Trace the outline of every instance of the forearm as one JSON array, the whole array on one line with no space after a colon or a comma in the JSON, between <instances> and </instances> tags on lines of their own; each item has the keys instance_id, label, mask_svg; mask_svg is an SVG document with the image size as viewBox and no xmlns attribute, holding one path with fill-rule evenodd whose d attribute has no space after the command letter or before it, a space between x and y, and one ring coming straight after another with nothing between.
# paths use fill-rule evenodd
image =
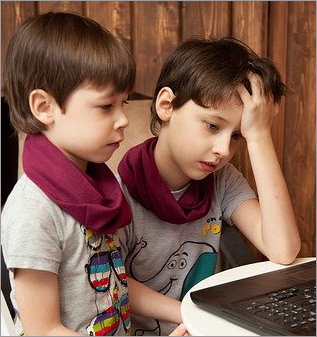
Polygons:
<instances>
[{"instance_id":1,"label":"forearm","mask_svg":"<svg viewBox=\"0 0 317 337\"><path fill-rule=\"evenodd\" d=\"M48 318L47 322L47 326L30 323L24 324L28 327L23 329L25 331L23 331L25 336L85 336L63 326L61 322L54 324Z\"/></svg>"},{"instance_id":2,"label":"forearm","mask_svg":"<svg viewBox=\"0 0 317 337\"><path fill-rule=\"evenodd\" d=\"M57 277L57 275L49 272L36 270L22 269L15 269L15 280L16 296L20 317L23 327L23 331L26 336L81 336L74 331L67 328L62 324L60 315L59 296Z\"/></svg>"},{"instance_id":3,"label":"forearm","mask_svg":"<svg viewBox=\"0 0 317 337\"><path fill-rule=\"evenodd\" d=\"M300 239L295 218L293 209L285 180L276 155L271 135L268 132L261 135L251 141L247 141L248 150L258 192L261 215L261 233L263 248L268 258L273 261L283 263L290 263L294 260L298 253L300 248Z\"/></svg>"},{"instance_id":4,"label":"forearm","mask_svg":"<svg viewBox=\"0 0 317 337\"><path fill-rule=\"evenodd\" d=\"M180 312L180 308L181 302L165 295L163 295L143 284L131 278L128 278L128 283L130 304L132 313L146 317L154 318L176 323L180 323L182 320Z\"/></svg>"},{"instance_id":5,"label":"forearm","mask_svg":"<svg viewBox=\"0 0 317 337\"><path fill-rule=\"evenodd\" d=\"M46 332L44 332L43 336L85 336L81 334L79 334L76 332L67 328L61 324L59 324L55 326L51 326L50 328L46 329ZM33 335L32 333L31 335Z\"/></svg>"}]
</instances>

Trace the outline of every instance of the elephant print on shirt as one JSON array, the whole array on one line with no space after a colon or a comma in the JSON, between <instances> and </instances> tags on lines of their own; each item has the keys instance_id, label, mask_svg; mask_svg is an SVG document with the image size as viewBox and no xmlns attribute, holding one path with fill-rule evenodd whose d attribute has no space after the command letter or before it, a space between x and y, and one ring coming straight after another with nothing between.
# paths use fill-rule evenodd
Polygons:
<instances>
[{"instance_id":1,"label":"elephant print on shirt","mask_svg":"<svg viewBox=\"0 0 317 337\"><path fill-rule=\"evenodd\" d=\"M158 271L148 278L142 278L141 274L135 270L134 265L138 265L138 259L142 257L142 253L149 254L143 250L147 247L147 243L142 237L135 249L129 265L129 270L132 277L140 282L148 285L152 288L151 284L159 284L156 282L162 278L166 281L158 288L156 290L164 295L173 292L174 285L178 285L182 284L182 291L179 299L182 300L189 289L202 280L214 273L218 254L213 246L204 242L186 241L181 244L178 249L168 256L165 262L162 266L158 266ZM197 259L193 259L191 252L197 252L197 246L200 246L200 250L201 252Z\"/></svg>"}]
</instances>

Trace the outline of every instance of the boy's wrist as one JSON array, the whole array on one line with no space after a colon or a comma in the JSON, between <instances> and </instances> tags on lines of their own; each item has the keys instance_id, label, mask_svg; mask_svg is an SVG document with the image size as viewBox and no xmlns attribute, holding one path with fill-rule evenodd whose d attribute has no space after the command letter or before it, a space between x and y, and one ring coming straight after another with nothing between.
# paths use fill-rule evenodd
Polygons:
<instances>
[{"instance_id":1,"label":"boy's wrist","mask_svg":"<svg viewBox=\"0 0 317 337\"><path fill-rule=\"evenodd\" d=\"M273 159L271 157L274 153L274 157L276 157L276 153L273 141L273 139L270 133L266 133L266 134L259 135L259 137L253 137L248 139L247 142L247 147L248 153L251 161L251 165L254 161L254 158L264 157L266 161L269 158Z\"/></svg>"},{"instance_id":2,"label":"boy's wrist","mask_svg":"<svg viewBox=\"0 0 317 337\"><path fill-rule=\"evenodd\" d=\"M262 130L257 132L251 133L244 135L244 139L245 139L248 145L251 144L255 143L259 144L264 143L264 144L268 142L272 141L272 136L270 130L270 129L266 130Z\"/></svg>"}]
</instances>

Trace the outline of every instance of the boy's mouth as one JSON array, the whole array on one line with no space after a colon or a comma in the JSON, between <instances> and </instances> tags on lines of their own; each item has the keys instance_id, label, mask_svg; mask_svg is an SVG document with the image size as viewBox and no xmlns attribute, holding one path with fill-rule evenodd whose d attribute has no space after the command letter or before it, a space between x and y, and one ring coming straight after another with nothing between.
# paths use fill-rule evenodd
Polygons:
<instances>
[{"instance_id":1,"label":"boy's mouth","mask_svg":"<svg viewBox=\"0 0 317 337\"><path fill-rule=\"evenodd\" d=\"M200 161L200 165L203 170L207 172L213 172L215 171L217 167L218 166L211 162L206 162Z\"/></svg>"}]
</instances>

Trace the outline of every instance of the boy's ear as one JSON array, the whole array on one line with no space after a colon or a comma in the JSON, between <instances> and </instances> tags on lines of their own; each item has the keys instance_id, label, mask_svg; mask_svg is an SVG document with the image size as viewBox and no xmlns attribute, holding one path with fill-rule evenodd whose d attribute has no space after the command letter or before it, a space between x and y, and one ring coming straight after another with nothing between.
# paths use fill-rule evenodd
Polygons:
<instances>
[{"instance_id":1,"label":"boy's ear","mask_svg":"<svg viewBox=\"0 0 317 337\"><path fill-rule=\"evenodd\" d=\"M35 89L30 93L29 98L29 104L31 111L35 118L39 120L41 122L46 125L52 124L54 120L53 107L55 101L53 97L45 91L41 89Z\"/></svg>"},{"instance_id":2,"label":"boy's ear","mask_svg":"<svg viewBox=\"0 0 317 337\"><path fill-rule=\"evenodd\" d=\"M175 96L171 88L167 87L163 87L159 92L157 96L156 103L156 110L159 117L163 122L165 122L169 121L173 111L173 108L171 103Z\"/></svg>"}]
</instances>

